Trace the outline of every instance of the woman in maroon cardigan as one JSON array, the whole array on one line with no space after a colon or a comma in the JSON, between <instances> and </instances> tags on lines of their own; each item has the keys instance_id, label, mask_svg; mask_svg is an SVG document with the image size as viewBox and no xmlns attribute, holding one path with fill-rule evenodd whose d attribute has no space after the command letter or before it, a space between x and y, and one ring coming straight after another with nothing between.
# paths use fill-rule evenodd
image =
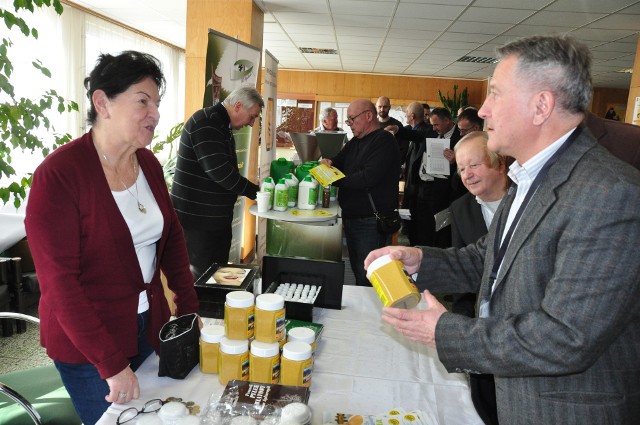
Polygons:
<instances>
[{"instance_id":1,"label":"woman in maroon cardigan","mask_svg":"<svg viewBox=\"0 0 640 425\"><path fill-rule=\"evenodd\" d=\"M94 424L111 403L125 403L140 397L140 389L134 371L152 351L159 351L159 328L169 319L170 313L160 280L160 271L165 274L169 287L176 295L177 315L197 312L198 305L182 230L171 203L160 164L146 147L151 143L159 117L158 107L165 82L157 58L129 50L117 56L102 54L85 83L91 103L88 120L93 127L87 134L57 149L45 159L35 172L27 206L25 224L42 291L39 309L41 324L41 342L54 362L84 424Z\"/></svg>"}]
</instances>

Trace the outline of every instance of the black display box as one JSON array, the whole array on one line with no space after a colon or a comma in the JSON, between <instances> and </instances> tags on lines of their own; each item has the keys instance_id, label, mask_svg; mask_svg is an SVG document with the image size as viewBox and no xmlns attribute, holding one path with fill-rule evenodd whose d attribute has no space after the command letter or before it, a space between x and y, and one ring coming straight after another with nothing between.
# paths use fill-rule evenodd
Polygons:
<instances>
[{"instance_id":1,"label":"black display box","mask_svg":"<svg viewBox=\"0 0 640 425\"><path fill-rule=\"evenodd\" d=\"M262 293L267 293L271 285L275 283L273 292L279 284L284 282L314 285L322 287L313 305L317 307L336 309L341 309L342 301L342 293L344 281L344 262L273 256L264 255L262 265ZM294 303L293 309L300 308L305 309L312 305L297 306L304 303ZM306 315L307 319L297 319L300 320L311 321L311 316L304 310L300 313ZM289 307L287 303L287 318L295 318L290 316Z\"/></svg>"},{"instance_id":2,"label":"black display box","mask_svg":"<svg viewBox=\"0 0 640 425\"><path fill-rule=\"evenodd\" d=\"M255 278L258 276L258 267L251 265L227 264L220 264L214 263L194 284L195 288L200 304L199 313L202 317L206 317L224 319L224 306L226 299L226 294L233 291L244 291L253 292Z\"/></svg>"},{"instance_id":3,"label":"black display box","mask_svg":"<svg viewBox=\"0 0 640 425\"><path fill-rule=\"evenodd\" d=\"M304 285L314 285L318 288L319 292L313 303L298 302L285 300L286 318L296 320L307 322L313 322L313 307L322 292L322 278L317 276L309 275L295 277L298 279L296 283ZM275 293L281 283L289 282L290 277L283 277L280 275L278 279L270 284L265 293Z\"/></svg>"}]
</instances>

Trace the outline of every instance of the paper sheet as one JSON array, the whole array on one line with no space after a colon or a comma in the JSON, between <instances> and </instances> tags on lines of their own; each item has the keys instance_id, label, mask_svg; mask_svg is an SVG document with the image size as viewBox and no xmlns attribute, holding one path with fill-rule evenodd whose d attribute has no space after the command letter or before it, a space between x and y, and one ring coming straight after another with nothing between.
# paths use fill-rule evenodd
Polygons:
<instances>
[{"instance_id":1,"label":"paper sheet","mask_svg":"<svg viewBox=\"0 0 640 425\"><path fill-rule=\"evenodd\" d=\"M309 172L322 186L326 186L346 176L337 168L328 166L324 164L321 164L316 167L312 168Z\"/></svg>"},{"instance_id":2,"label":"paper sheet","mask_svg":"<svg viewBox=\"0 0 640 425\"><path fill-rule=\"evenodd\" d=\"M426 150L423 156L422 166L427 174L437 177L450 175L450 165L448 160L444 156L444 149L450 147L450 139L428 138L426 140Z\"/></svg>"}]
</instances>

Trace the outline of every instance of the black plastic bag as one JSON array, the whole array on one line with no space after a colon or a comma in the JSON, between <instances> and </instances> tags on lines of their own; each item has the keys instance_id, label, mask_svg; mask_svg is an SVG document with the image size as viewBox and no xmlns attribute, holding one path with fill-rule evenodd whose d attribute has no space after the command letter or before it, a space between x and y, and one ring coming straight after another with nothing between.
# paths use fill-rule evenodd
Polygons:
<instances>
[{"instance_id":1,"label":"black plastic bag","mask_svg":"<svg viewBox=\"0 0 640 425\"><path fill-rule=\"evenodd\" d=\"M176 379L184 379L199 362L199 340L200 334L198 318L197 314L191 313L177 318L168 322L161 328L159 336L160 340L160 355L158 377L167 376Z\"/></svg>"}]
</instances>

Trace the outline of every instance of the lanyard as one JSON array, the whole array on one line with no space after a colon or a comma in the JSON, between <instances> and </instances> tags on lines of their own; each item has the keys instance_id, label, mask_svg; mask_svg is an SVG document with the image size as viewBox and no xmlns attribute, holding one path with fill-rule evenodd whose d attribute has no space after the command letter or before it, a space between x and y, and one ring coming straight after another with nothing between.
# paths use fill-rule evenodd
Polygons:
<instances>
[{"instance_id":1,"label":"lanyard","mask_svg":"<svg viewBox=\"0 0 640 425\"><path fill-rule=\"evenodd\" d=\"M544 177L549 169L568 148L571 144L582 132L582 125L579 125L568 138L544 165L535 178L515 216L501 244L501 233L496 235L494 242L494 260L492 270L490 276L490 284L492 285L496 281L498 272L515 229L526 207L540 185ZM508 211L503 210L497 222L497 229L502 229L502 219L508 215ZM513 182L508 190L510 194L518 187Z\"/></svg>"}]
</instances>

